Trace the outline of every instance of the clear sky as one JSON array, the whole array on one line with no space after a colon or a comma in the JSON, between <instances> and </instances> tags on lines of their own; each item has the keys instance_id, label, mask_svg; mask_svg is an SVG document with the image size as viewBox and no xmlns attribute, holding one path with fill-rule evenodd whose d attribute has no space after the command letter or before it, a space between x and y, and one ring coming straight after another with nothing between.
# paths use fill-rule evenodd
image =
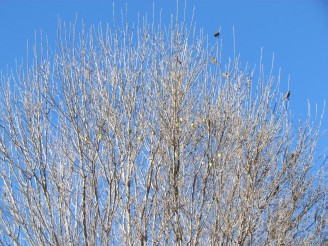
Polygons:
<instances>
[{"instance_id":1,"label":"clear sky","mask_svg":"<svg viewBox=\"0 0 328 246\"><path fill-rule=\"evenodd\" d=\"M248 62L251 67L255 64L259 65L260 51L263 47L263 60L265 71L269 74L273 52L275 57L275 75L281 67L281 88L283 92L288 88L287 80L289 75L291 92L290 103L290 108L294 116L295 121L306 116L309 101L311 104L313 120L317 104L319 112L322 112L324 101L328 99L328 0L187 0L187 16L189 20L195 8L194 19L198 28L203 28L204 33L212 37L214 32L221 27L221 36L223 43L223 57L233 56L232 50L233 46L233 26L235 31L237 53L241 55L242 66ZM47 38L52 46L56 38L56 33L58 17L67 22L73 22L77 14L78 20L83 19L86 26L112 22L113 2L96 0L52 0L35 1L31 0L0 0L0 68L4 70L15 65L15 59L21 61L26 55L27 40L33 45L35 30L39 35L40 29ZM162 9L163 23L168 24L170 14L176 12L176 0L132 0L124 1L116 0L115 5L115 14L119 16L121 8L125 8L125 3L128 3L128 14L131 22L137 22L137 16L147 13L152 17L153 1L155 5L155 15ZM328 146L328 133L319 141L321 151ZM328 108L323 123L323 129L328 129ZM179 11L183 9L185 1L179 1Z\"/></svg>"}]
</instances>

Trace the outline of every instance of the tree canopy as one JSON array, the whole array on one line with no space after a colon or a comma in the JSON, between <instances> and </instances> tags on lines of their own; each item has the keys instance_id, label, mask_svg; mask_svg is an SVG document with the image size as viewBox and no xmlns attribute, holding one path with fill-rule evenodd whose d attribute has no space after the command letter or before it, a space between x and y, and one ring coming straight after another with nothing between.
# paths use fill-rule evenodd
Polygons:
<instances>
[{"instance_id":1,"label":"tree canopy","mask_svg":"<svg viewBox=\"0 0 328 246\"><path fill-rule=\"evenodd\" d=\"M292 124L288 104L279 88L280 78L272 74L264 75L262 63L258 68L242 67L238 57L232 57L230 64L222 64L222 48L219 35L206 36L193 26L172 18L171 25L148 23L146 19L134 30L126 23L120 27L91 27L77 32L76 25L67 26L59 24L57 46L51 49L42 43L34 48L34 60L27 68L22 64L13 72L1 76L0 127L0 243L6 245L144 245L148 244L157 245L318 245L323 242L326 225L326 174L322 168L312 168L325 164L327 160L317 159L316 146L320 131L310 118L296 126Z\"/></svg>"}]
</instances>

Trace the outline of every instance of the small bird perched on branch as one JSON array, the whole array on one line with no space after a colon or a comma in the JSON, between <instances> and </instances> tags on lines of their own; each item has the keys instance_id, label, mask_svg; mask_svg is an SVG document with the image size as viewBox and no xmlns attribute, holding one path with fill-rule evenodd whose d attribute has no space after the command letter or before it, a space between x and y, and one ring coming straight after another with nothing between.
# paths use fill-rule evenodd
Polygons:
<instances>
[{"instance_id":1,"label":"small bird perched on branch","mask_svg":"<svg viewBox=\"0 0 328 246\"><path fill-rule=\"evenodd\" d=\"M178 56L176 55L175 57L178 64L179 62L180 66L182 63Z\"/></svg>"},{"instance_id":2,"label":"small bird perched on branch","mask_svg":"<svg viewBox=\"0 0 328 246\"><path fill-rule=\"evenodd\" d=\"M217 63L217 59L214 57L212 57L211 60L212 63L215 64Z\"/></svg>"},{"instance_id":3,"label":"small bird perched on branch","mask_svg":"<svg viewBox=\"0 0 328 246\"><path fill-rule=\"evenodd\" d=\"M226 72L224 72L221 74L224 78L228 79L230 76L230 74Z\"/></svg>"},{"instance_id":4,"label":"small bird perched on branch","mask_svg":"<svg viewBox=\"0 0 328 246\"><path fill-rule=\"evenodd\" d=\"M288 90L284 97L284 100L289 100L290 94L290 90Z\"/></svg>"},{"instance_id":5,"label":"small bird perched on branch","mask_svg":"<svg viewBox=\"0 0 328 246\"><path fill-rule=\"evenodd\" d=\"M219 37L220 33L219 31L215 33L214 34L215 37Z\"/></svg>"}]
</instances>

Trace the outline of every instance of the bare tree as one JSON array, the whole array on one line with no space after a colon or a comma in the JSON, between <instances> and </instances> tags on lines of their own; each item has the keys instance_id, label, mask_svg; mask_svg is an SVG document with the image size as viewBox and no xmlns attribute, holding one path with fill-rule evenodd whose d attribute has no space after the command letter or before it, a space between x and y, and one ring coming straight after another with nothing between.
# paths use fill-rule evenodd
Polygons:
<instances>
[{"instance_id":1,"label":"bare tree","mask_svg":"<svg viewBox=\"0 0 328 246\"><path fill-rule=\"evenodd\" d=\"M168 27L144 21L133 33L127 23L114 29L92 28L77 35L75 24L68 29L60 24L57 45L52 52L43 45L34 48L34 61L25 69L23 65L10 74L1 74L0 133L0 190L2 199L0 205L0 241L2 245L244 245L319 245L325 240L324 236L327 231L326 171L316 167L327 163L324 159L317 158L316 147L320 127L311 122L310 117L298 126L292 125L286 101L279 89L280 78L272 75L265 77L261 63L258 71L247 67L243 69L237 57L229 64L222 66L220 39L215 39L212 47L201 32L197 36L197 30L173 19Z\"/></svg>"}]
</instances>

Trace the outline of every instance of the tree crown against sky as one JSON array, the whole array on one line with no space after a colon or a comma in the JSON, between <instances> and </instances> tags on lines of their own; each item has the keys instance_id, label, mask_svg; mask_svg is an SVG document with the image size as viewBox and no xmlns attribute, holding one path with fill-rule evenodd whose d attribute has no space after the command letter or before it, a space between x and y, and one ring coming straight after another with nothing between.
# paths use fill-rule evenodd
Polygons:
<instances>
[{"instance_id":1,"label":"tree crown against sky","mask_svg":"<svg viewBox=\"0 0 328 246\"><path fill-rule=\"evenodd\" d=\"M264 73L262 63L257 68L243 67L235 55L229 64L222 64L220 37L206 37L196 28L173 17L169 26L148 23L146 18L136 27L126 24L112 28L89 28L77 33L75 24L68 27L60 24L57 46L51 50L44 44L34 48L34 59L26 68L22 65L10 74L2 75L0 138L1 188L0 219L1 243L38 245L115 244L210 244L237 245L297 244L314 245L323 242L326 229L326 172L319 167L313 172L314 165L325 164L326 160L316 159L316 145L320 130L309 118L298 126L291 125L287 98L279 90L280 77ZM212 46L209 42L210 38L216 40Z\"/></svg>"}]
</instances>

